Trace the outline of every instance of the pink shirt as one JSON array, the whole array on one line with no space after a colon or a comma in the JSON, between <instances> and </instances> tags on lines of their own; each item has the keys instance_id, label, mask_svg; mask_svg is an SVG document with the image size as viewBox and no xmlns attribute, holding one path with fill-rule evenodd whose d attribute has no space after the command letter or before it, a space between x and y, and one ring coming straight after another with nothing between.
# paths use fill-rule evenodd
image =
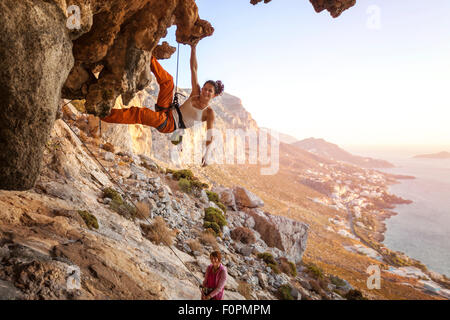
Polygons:
<instances>
[{"instance_id":1,"label":"pink shirt","mask_svg":"<svg viewBox=\"0 0 450 320\"><path fill-rule=\"evenodd\" d=\"M226 267L220 264L219 268L216 273L213 270L213 266L211 263L207 268L204 281L203 282L203 286L210 288L214 288L214 290L209 294L213 300L222 300L227 276L227 271Z\"/></svg>"}]
</instances>

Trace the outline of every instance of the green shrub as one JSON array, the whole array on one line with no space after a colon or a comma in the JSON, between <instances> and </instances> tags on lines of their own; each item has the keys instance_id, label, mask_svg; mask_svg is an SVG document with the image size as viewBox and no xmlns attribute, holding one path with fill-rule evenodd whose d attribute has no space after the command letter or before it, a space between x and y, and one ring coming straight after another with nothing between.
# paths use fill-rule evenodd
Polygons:
<instances>
[{"instance_id":1,"label":"green shrub","mask_svg":"<svg viewBox=\"0 0 450 320\"><path fill-rule=\"evenodd\" d=\"M278 293L281 300L294 300L294 299L291 293L291 288L289 285L285 284L278 288Z\"/></svg>"},{"instance_id":2,"label":"green shrub","mask_svg":"<svg viewBox=\"0 0 450 320\"><path fill-rule=\"evenodd\" d=\"M135 206L125 201L121 201L123 203L117 202L113 200L109 205L110 209L125 217L126 218L134 221L137 216L138 216L138 212Z\"/></svg>"},{"instance_id":3,"label":"green shrub","mask_svg":"<svg viewBox=\"0 0 450 320\"><path fill-rule=\"evenodd\" d=\"M340 277L335 276L331 276L330 279L331 283L337 287L337 288L344 287L346 286L346 282L342 279L338 278Z\"/></svg>"},{"instance_id":4,"label":"green shrub","mask_svg":"<svg viewBox=\"0 0 450 320\"><path fill-rule=\"evenodd\" d=\"M271 253L269 252L265 252L263 253L258 253L257 257L265 262L268 267L270 267L275 274L280 274L281 272L279 268L278 264Z\"/></svg>"},{"instance_id":5,"label":"green shrub","mask_svg":"<svg viewBox=\"0 0 450 320\"><path fill-rule=\"evenodd\" d=\"M93 229L98 229L99 227L98 223L97 218L88 211L79 210L78 212L84 221L87 227L90 229L95 228Z\"/></svg>"},{"instance_id":6,"label":"green shrub","mask_svg":"<svg viewBox=\"0 0 450 320\"><path fill-rule=\"evenodd\" d=\"M225 205L221 202L220 201L218 194L208 190L206 190L207 195L209 200L210 201L214 203L224 212L228 211L227 210Z\"/></svg>"},{"instance_id":7,"label":"green shrub","mask_svg":"<svg viewBox=\"0 0 450 320\"><path fill-rule=\"evenodd\" d=\"M282 272L279 269L278 265L276 263L274 264L270 263L266 265L269 267L270 267L275 274L279 274Z\"/></svg>"},{"instance_id":8,"label":"green shrub","mask_svg":"<svg viewBox=\"0 0 450 320\"><path fill-rule=\"evenodd\" d=\"M123 204L123 199L121 195L115 190L111 188L105 188L103 191L103 197L105 198L109 198L111 199L118 204Z\"/></svg>"},{"instance_id":9,"label":"green shrub","mask_svg":"<svg viewBox=\"0 0 450 320\"><path fill-rule=\"evenodd\" d=\"M190 193L192 190L192 186L190 181L184 178L182 178L178 181L178 185L181 190L186 193Z\"/></svg>"},{"instance_id":10,"label":"green shrub","mask_svg":"<svg viewBox=\"0 0 450 320\"><path fill-rule=\"evenodd\" d=\"M169 169L167 168L165 172L167 174L171 173L174 180L179 181L183 179L187 180L190 184L191 191L193 189L203 190L201 189L209 188L208 184L200 182L198 178L193 175L192 171L187 169L179 170L175 170Z\"/></svg>"},{"instance_id":11,"label":"green shrub","mask_svg":"<svg viewBox=\"0 0 450 320\"><path fill-rule=\"evenodd\" d=\"M193 188L195 188L199 190L205 189L210 187L209 186L209 185L205 183L203 183L198 180L194 180L190 181Z\"/></svg>"},{"instance_id":12,"label":"green shrub","mask_svg":"<svg viewBox=\"0 0 450 320\"><path fill-rule=\"evenodd\" d=\"M322 279L324 276L322 271L319 267L312 263L311 263L306 266L308 271L313 278L318 279Z\"/></svg>"},{"instance_id":13,"label":"green shrub","mask_svg":"<svg viewBox=\"0 0 450 320\"><path fill-rule=\"evenodd\" d=\"M220 235L221 231L221 227L215 222L204 221L203 227L206 229L212 229L214 232L216 236Z\"/></svg>"},{"instance_id":14,"label":"green shrub","mask_svg":"<svg viewBox=\"0 0 450 320\"><path fill-rule=\"evenodd\" d=\"M110 188L105 188L103 191L103 197L112 199L109 205L110 209L118 213L128 219L134 220L138 214L137 210L135 206L123 200L122 196L116 191L114 189Z\"/></svg>"},{"instance_id":15,"label":"green shrub","mask_svg":"<svg viewBox=\"0 0 450 320\"><path fill-rule=\"evenodd\" d=\"M226 213L227 209L225 205L223 203L219 202L220 203L216 203L216 204L222 211Z\"/></svg>"},{"instance_id":16,"label":"green shrub","mask_svg":"<svg viewBox=\"0 0 450 320\"><path fill-rule=\"evenodd\" d=\"M209 201L211 201L215 203L220 201L218 194L208 190L207 189L206 193L208 197Z\"/></svg>"},{"instance_id":17,"label":"green shrub","mask_svg":"<svg viewBox=\"0 0 450 320\"><path fill-rule=\"evenodd\" d=\"M295 264L287 259L282 257L281 259L280 257L280 267L283 273L294 277L297 276L297 269Z\"/></svg>"},{"instance_id":18,"label":"green shrub","mask_svg":"<svg viewBox=\"0 0 450 320\"><path fill-rule=\"evenodd\" d=\"M193 175L192 171L187 169L182 169L184 170L173 171L172 174L174 179L178 181L179 180L182 178L189 180L192 180L194 176Z\"/></svg>"},{"instance_id":19,"label":"green shrub","mask_svg":"<svg viewBox=\"0 0 450 320\"><path fill-rule=\"evenodd\" d=\"M270 252L265 252L263 253L258 253L257 257L261 259L267 264L276 264L276 262L273 256Z\"/></svg>"},{"instance_id":20,"label":"green shrub","mask_svg":"<svg viewBox=\"0 0 450 320\"><path fill-rule=\"evenodd\" d=\"M297 275L297 268L295 264L296 263L291 262L293 261L288 261L288 263L290 267L291 271L291 275L294 277L298 276Z\"/></svg>"},{"instance_id":21,"label":"green shrub","mask_svg":"<svg viewBox=\"0 0 450 320\"><path fill-rule=\"evenodd\" d=\"M207 207L209 208L205 208L205 215L204 220L209 222L213 222L217 223L220 227L222 229L227 223L226 219L222 212L220 210L213 207Z\"/></svg>"}]
</instances>

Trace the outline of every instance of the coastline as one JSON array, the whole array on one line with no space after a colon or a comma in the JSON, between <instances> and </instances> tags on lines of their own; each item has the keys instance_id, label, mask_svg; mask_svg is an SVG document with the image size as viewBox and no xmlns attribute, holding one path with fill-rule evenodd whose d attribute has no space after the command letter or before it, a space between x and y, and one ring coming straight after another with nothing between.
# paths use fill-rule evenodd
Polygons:
<instances>
[{"instance_id":1,"label":"coastline","mask_svg":"<svg viewBox=\"0 0 450 320\"><path fill-rule=\"evenodd\" d=\"M385 234L387 230L386 221L392 217L398 215L398 212L394 211L397 205L402 204L410 204L414 201L409 199L404 199L395 195L393 195L404 201L393 202L389 203L390 207L388 209L384 208L378 208L382 211L377 215L375 217L378 222L378 224L373 236L375 240L379 241L380 243L384 242L385 238ZM402 182L398 180L409 180L416 179L416 176L406 175L400 175L384 173L379 171L380 173L384 175L388 178L384 187L388 188L389 185L398 184Z\"/></svg>"},{"instance_id":2,"label":"coastline","mask_svg":"<svg viewBox=\"0 0 450 320\"><path fill-rule=\"evenodd\" d=\"M384 174L416 175L416 181L400 180L395 183L389 183L387 191L391 193L413 201L412 206L397 206L392 210L397 213L381 221L385 224L384 238L383 243L391 248L404 252L425 263L430 270L434 270L442 274L450 275L450 247L448 241L450 217L448 213L448 195L450 191L450 160L420 159L408 157L388 158L397 165L397 169L381 169ZM416 241L409 240L412 235Z\"/></svg>"},{"instance_id":3,"label":"coastline","mask_svg":"<svg viewBox=\"0 0 450 320\"><path fill-rule=\"evenodd\" d=\"M396 274L411 280L414 287L427 292L426 286L419 281L426 279L434 286L434 293L441 292L445 295L450 288L450 280L443 275L429 268L421 261L412 257L385 244L386 233L388 229L387 220L400 214L397 209L400 204L413 204L413 200L406 199L389 189L393 185L398 185L403 181L418 179L418 177L410 175L381 172L375 169L365 169L343 163L324 165L318 170L310 169L305 170L298 181L323 195L320 197L310 198L311 201L327 206L341 212L345 210L345 216L335 215L327 220L330 224L327 229L349 239L358 240L360 244L354 244L357 252L379 261L384 272Z\"/></svg>"}]
</instances>

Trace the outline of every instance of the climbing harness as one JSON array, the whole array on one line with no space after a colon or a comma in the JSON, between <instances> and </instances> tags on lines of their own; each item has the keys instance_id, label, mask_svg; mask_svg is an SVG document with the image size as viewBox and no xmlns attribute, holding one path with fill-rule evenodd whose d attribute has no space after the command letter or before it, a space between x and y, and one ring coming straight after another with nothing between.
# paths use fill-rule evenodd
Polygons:
<instances>
[{"instance_id":1,"label":"climbing harness","mask_svg":"<svg viewBox=\"0 0 450 320\"><path fill-rule=\"evenodd\" d=\"M109 172L98 159L85 143L86 142L82 141L78 135L66 121L65 119L61 118L64 122L78 139L89 153L96 161L100 166L106 174L110 180L111 181L120 189L122 193L129 202L134 206L137 211L138 209L137 207L131 198L123 189L119 184L112 176ZM189 272L196 280L199 284L201 287L202 283L197 277L196 277L183 261L176 253L171 246L167 245L166 245L178 259L185 267ZM70 103L76 99L74 99L60 107L62 108ZM150 225L151 223L145 216L144 218Z\"/></svg>"},{"instance_id":2,"label":"climbing harness","mask_svg":"<svg viewBox=\"0 0 450 320\"><path fill-rule=\"evenodd\" d=\"M176 110L178 118L178 123L176 123L175 131L170 138L172 144L177 145L182 142L183 131L186 127L183 120L182 114L180 109L179 96L186 97L183 94L178 92L178 86L179 64L179 57L180 45L178 42L177 54L176 75L175 88L175 92L172 103L169 107L162 107L156 104L155 105L155 111L159 112L163 111L164 112L169 112L174 109ZM163 129L167 124L167 118L161 125L156 128L159 131Z\"/></svg>"}]
</instances>

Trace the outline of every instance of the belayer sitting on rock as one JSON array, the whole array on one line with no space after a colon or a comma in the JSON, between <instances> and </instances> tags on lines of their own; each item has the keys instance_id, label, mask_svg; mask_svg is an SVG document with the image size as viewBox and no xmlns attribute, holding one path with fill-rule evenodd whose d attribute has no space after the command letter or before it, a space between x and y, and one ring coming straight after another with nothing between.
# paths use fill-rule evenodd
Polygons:
<instances>
[{"instance_id":1,"label":"belayer sitting on rock","mask_svg":"<svg viewBox=\"0 0 450 320\"><path fill-rule=\"evenodd\" d=\"M158 62L154 56L151 60L151 70L154 74L159 85L160 89L155 107L156 112L146 107L134 107L122 109L112 109L110 114L100 120L110 123L131 124L141 124L150 126L155 128L162 133L173 133L177 134L179 129L189 128L194 126L196 122L207 122L207 137L206 146L207 150L202 160L202 165L206 165L206 156L208 152L208 148L212 141L212 136L209 134L213 126L215 116L213 110L209 105L212 99L222 94L224 90L224 86L221 81L208 80L201 89L197 77L197 73L196 42L191 45L191 57L190 61L191 73L192 91L188 99L180 106L172 101L177 101L177 97L174 98L174 84L173 77L166 71L162 67ZM176 142L181 142L180 136Z\"/></svg>"},{"instance_id":2,"label":"belayer sitting on rock","mask_svg":"<svg viewBox=\"0 0 450 320\"><path fill-rule=\"evenodd\" d=\"M208 266L206 271L204 280L201 287L202 293L202 300L222 300L227 277L227 271L226 267L222 265L221 260L221 253L218 251L213 251L210 255L210 259L212 264Z\"/></svg>"}]
</instances>

